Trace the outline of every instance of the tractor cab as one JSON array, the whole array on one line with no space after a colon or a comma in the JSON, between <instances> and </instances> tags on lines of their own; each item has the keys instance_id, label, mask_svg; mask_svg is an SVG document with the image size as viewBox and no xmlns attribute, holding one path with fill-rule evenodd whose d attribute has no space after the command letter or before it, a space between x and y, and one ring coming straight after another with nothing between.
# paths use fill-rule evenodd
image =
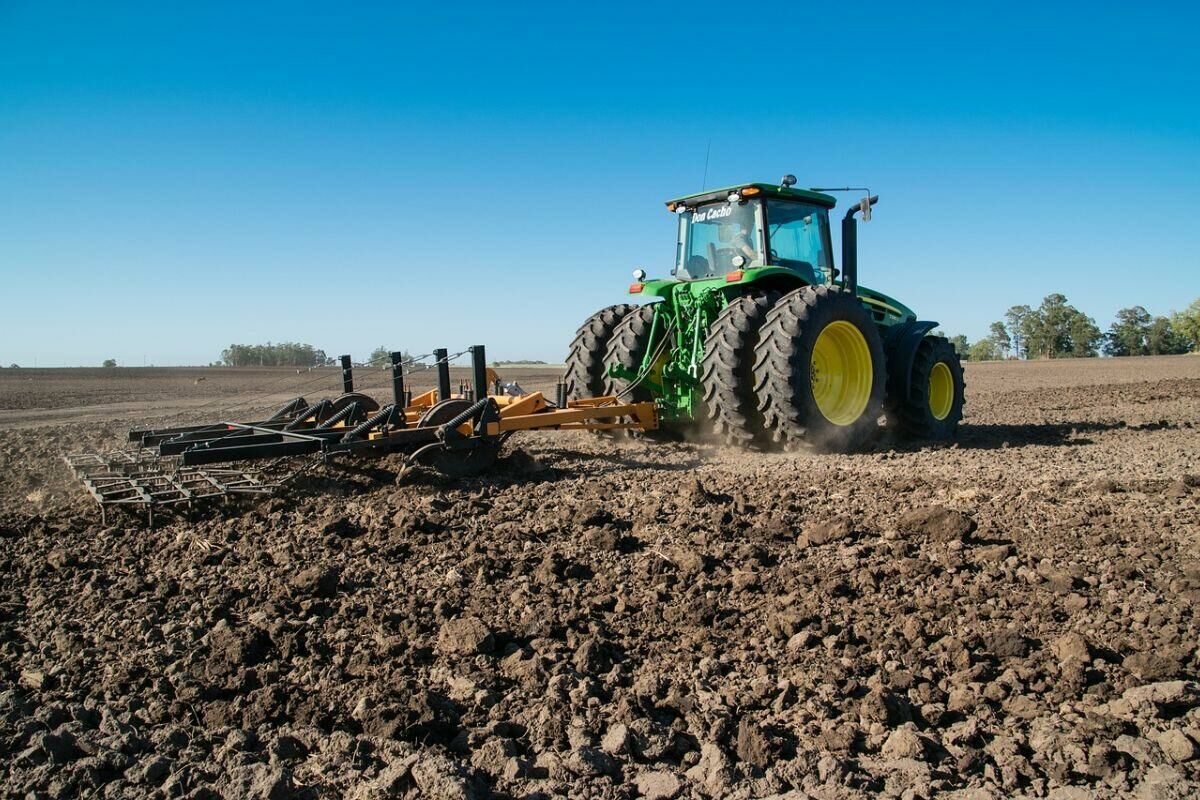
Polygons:
<instances>
[{"instance_id":1,"label":"tractor cab","mask_svg":"<svg viewBox=\"0 0 1200 800\"><path fill-rule=\"evenodd\" d=\"M768 184L753 184L694 195L670 202L667 207L679 215L677 254L673 275L678 280L699 280L720 277L739 270L767 267L783 268L798 273L807 284L829 283L836 274L833 265L828 213L835 200L827 195Z\"/></svg>"}]
</instances>

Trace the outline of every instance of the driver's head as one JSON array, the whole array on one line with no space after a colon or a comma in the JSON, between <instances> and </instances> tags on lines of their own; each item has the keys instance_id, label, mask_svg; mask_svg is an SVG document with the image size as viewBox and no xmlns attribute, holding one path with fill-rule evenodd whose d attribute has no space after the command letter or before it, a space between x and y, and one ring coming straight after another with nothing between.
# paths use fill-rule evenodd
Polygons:
<instances>
[{"instance_id":1,"label":"driver's head","mask_svg":"<svg viewBox=\"0 0 1200 800\"><path fill-rule=\"evenodd\" d=\"M718 239L723 242L729 242L736 238L745 236L745 228L742 223L735 221L722 223L719 227L718 232Z\"/></svg>"}]
</instances>

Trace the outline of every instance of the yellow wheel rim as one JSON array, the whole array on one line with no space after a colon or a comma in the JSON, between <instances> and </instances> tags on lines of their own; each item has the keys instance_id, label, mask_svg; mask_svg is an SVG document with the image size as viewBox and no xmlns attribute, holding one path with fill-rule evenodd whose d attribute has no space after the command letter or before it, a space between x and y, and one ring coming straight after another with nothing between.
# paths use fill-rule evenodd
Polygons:
<instances>
[{"instance_id":1,"label":"yellow wheel rim","mask_svg":"<svg viewBox=\"0 0 1200 800\"><path fill-rule=\"evenodd\" d=\"M811 381L814 400L822 414L829 422L841 426L851 425L860 418L868 405L873 383L873 365L869 347L862 333L854 324L844 321L836 321L827 325L820 333L814 346L811 363Z\"/></svg>"},{"instance_id":2,"label":"yellow wheel rim","mask_svg":"<svg viewBox=\"0 0 1200 800\"><path fill-rule=\"evenodd\" d=\"M954 394L954 385L952 373L947 365L940 361L933 366L929 378L929 405L932 416L938 420L944 420L949 414L953 404Z\"/></svg>"}]
</instances>

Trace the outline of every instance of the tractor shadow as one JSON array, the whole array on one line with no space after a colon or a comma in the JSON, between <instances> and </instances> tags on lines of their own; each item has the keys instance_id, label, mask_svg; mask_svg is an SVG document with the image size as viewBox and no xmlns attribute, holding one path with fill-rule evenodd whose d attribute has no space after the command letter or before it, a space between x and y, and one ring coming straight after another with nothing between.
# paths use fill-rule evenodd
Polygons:
<instances>
[{"instance_id":1,"label":"tractor shadow","mask_svg":"<svg viewBox=\"0 0 1200 800\"><path fill-rule=\"evenodd\" d=\"M1089 436L1120 430L1143 431L1172 430L1179 426L1164 421L1134 425L1130 425L1123 421L1113 422L1078 421L1074 422L1027 424L960 424L956 439L941 443L900 441L897 437L886 437L884 441L889 450L900 452L914 452L932 447L937 447L979 450L990 450L1031 446L1080 446L1094 444L1095 440Z\"/></svg>"}]
</instances>

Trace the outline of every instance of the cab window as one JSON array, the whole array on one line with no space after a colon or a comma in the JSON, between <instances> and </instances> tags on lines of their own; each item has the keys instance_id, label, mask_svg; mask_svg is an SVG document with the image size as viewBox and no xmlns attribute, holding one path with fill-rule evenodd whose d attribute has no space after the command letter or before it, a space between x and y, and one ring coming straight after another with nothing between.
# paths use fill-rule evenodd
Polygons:
<instances>
[{"instance_id":1,"label":"cab window","mask_svg":"<svg viewBox=\"0 0 1200 800\"><path fill-rule=\"evenodd\" d=\"M691 209L681 214L677 269L677 274L684 279L697 279L718 276L738 268L734 262L736 257L741 256L743 266L762 262L757 210L758 202L744 200L739 203L720 202Z\"/></svg>"},{"instance_id":2,"label":"cab window","mask_svg":"<svg viewBox=\"0 0 1200 800\"><path fill-rule=\"evenodd\" d=\"M829 274L832 263L829 254L827 210L813 205L772 199L767 201L767 224L771 263L783 266L803 265Z\"/></svg>"}]
</instances>

